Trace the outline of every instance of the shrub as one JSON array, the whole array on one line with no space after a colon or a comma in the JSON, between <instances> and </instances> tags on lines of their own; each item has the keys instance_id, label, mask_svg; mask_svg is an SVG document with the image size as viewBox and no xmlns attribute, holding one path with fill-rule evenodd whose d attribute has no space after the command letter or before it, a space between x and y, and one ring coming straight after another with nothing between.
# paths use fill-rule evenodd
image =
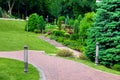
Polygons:
<instances>
[{"instance_id":1,"label":"shrub","mask_svg":"<svg viewBox=\"0 0 120 80\"><path fill-rule=\"evenodd\" d=\"M116 64L111 68L118 71L120 71L120 64Z\"/></svg>"},{"instance_id":2,"label":"shrub","mask_svg":"<svg viewBox=\"0 0 120 80\"><path fill-rule=\"evenodd\" d=\"M79 15L77 19L79 23L82 19L82 15Z\"/></svg>"},{"instance_id":3,"label":"shrub","mask_svg":"<svg viewBox=\"0 0 120 80\"><path fill-rule=\"evenodd\" d=\"M64 49L57 52L58 57L59 56L64 57L73 57L73 55L71 51Z\"/></svg>"},{"instance_id":4,"label":"shrub","mask_svg":"<svg viewBox=\"0 0 120 80\"><path fill-rule=\"evenodd\" d=\"M58 37L57 36L56 41L60 42L64 42L65 38L63 37Z\"/></svg>"},{"instance_id":5,"label":"shrub","mask_svg":"<svg viewBox=\"0 0 120 80\"><path fill-rule=\"evenodd\" d=\"M70 38L70 34L68 33L64 33L64 37L69 38Z\"/></svg>"},{"instance_id":6,"label":"shrub","mask_svg":"<svg viewBox=\"0 0 120 80\"><path fill-rule=\"evenodd\" d=\"M35 34L36 33L40 33L41 31L38 29L34 29Z\"/></svg>"},{"instance_id":7,"label":"shrub","mask_svg":"<svg viewBox=\"0 0 120 80\"><path fill-rule=\"evenodd\" d=\"M61 30L53 30L52 33L53 35L58 36L64 36L65 31Z\"/></svg>"},{"instance_id":8,"label":"shrub","mask_svg":"<svg viewBox=\"0 0 120 80\"><path fill-rule=\"evenodd\" d=\"M80 24L78 20L75 20L73 27L74 34L78 34L79 32L79 24Z\"/></svg>"},{"instance_id":9,"label":"shrub","mask_svg":"<svg viewBox=\"0 0 120 80\"><path fill-rule=\"evenodd\" d=\"M68 25L69 25L69 16L67 16L65 20L65 24Z\"/></svg>"},{"instance_id":10,"label":"shrub","mask_svg":"<svg viewBox=\"0 0 120 80\"><path fill-rule=\"evenodd\" d=\"M85 43L85 41L87 37L87 33L89 28L93 26L92 25L94 21L94 17L95 13L94 12L90 12L85 14L84 18L82 18L82 20L80 22L80 31L79 32L81 40L82 38L82 43ZM88 34L89 34L89 33L88 32Z\"/></svg>"},{"instance_id":11,"label":"shrub","mask_svg":"<svg viewBox=\"0 0 120 80\"><path fill-rule=\"evenodd\" d=\"M99 60L100 64L104 65L108 67L111 67L116 63L120 62L120 44L119 46L120 38L120 12L119 14L120 9L119 8L120 0L102 0L99 4L96 15L93 27L92 26L89 30L87 42L86 53L87 57L91 60L94 61L95 57L95 46L96 42L99 42L100 46L99 47Z\"/></svg>"},{"instance_id":12,"label":"shrub","mask_svg":"<svg viewBox=\"0 0 120 80\"><path fill-rule=\"evenodd\" d=\"M40 29L38 28L38 24L39 16L35 13L30 15L27 23L25 27L25 29L26 31L28 26L28 31L34 32L33 31L36 29Z\"/></svg>"},{"instance_id":13,"label":"shrub","mask_svg":"<svg viewBox=\"0 0 120 80\"><path fill-rule=\"evenodd\" d=\"M75 50L79 51L83 51L83 47L81 45L79 41L75 40L71 40L67 39L69 40L64 40L63 45L67 46Z\"/></svg>"},{"instance_id":14,"label":"shrub","mask_svg":"<svg viewBox=\"0 0 120 80\"><path fill-rule=\"evenodd\" d=\"M62 22L65 22L65 17L64 16L60 16L58 19L57 24L60 31L62 28L62 24L61 26Z\"/></svg>"},{"instance_id":15,"label":"shrub","mask_svg":"<svg viewBox=\"0 0 120 80\"><path fill-rule=\"evenodd\" d=\"M71 34L70 39L73 40L78 40L79 38L79 34Z\"/></svg>"},{"instance_id":16,"label":"shrub","mask_svg":"<svg viewBox=\"0 0 120 80\"><path fill-rule=\"evenodd\" d=\"M68 23L70 27L73 27L74 23L74 20L72 19L70 19Z\"/></svg>"},{"instance_id":17,"label":"shrub","mask_svg":"<svg viewBox=\"0 0 120 80\"><path fill-rule=\"evenodd\" d=\"M41 33L43 33L43 30L45 30L45 22L43 16L41 16L39 17L38 26L39 28Z\"/></svg>"}]
</instances>

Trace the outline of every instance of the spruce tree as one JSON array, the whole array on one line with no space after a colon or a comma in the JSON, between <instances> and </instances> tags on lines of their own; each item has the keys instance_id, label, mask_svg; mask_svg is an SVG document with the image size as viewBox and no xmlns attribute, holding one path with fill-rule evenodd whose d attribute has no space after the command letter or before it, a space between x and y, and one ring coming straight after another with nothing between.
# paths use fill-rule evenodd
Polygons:
<instances>
[{"instance_id":1,"label":"spruce tree","mask_svg":"<svg viewBox=\"0 0 120 80\"><path fill-rule=\"evenodd\" d=\"M98 3L98 7L95 20L94 21L93 27L90 28L88 32L89 32L88 35L86 51L85 50L86 55L90 60L94 61L95 57L95 50L96 42L99 42L99 63L108 67L112 67L115 64L120 64L120 0L102 0L102 1Z\"/></svg>"}]
</instances>

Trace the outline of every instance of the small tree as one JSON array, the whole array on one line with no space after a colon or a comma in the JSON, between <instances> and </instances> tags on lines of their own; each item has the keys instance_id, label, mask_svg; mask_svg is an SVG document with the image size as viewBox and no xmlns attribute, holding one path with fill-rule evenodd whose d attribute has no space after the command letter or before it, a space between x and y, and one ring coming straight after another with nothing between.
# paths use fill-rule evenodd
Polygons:
<instances>
[{"instance_id":1,"label":"small tree","mask_svg":"<svg viewBox=\"0 0 120 80\"><path fill-rule=\"evenodd\" d=\"M62 24L61 26L62 22L65 22L65 17L64 16L60 16L58 19L57 24L60 31L62 28Z\"/></svg>"},{"instance_id":2,"label":"small tree","mask_svg":"<svg viewBox=\"0 0 120 80\"><path fill-rule=\"evenodd\" d=\"M99 60L100 64L104 65L108 67L112 67L114 64L118 64L120 61L120 43L119 45L120 41L120 8L119 10L120 5L118 4L120 4L120 0L102 0L102 1L98 3L99 7L97 11L95 20L94 25L94 27L90 28L88 35L87 45L86 50L86 54L89 59L93 61L94 61L95 55L95 43L98 42L99 42L100 45L99 50Z\"/></svg>"},{"instance_id":3,"label":"small tree","mask_svg":"<svg viewBox=\"0 0 120 80\"><path fill-rule=\"evenodd\" d=\"M39 19L39 15L35 13L34 13L30 15L28 20L28 24L27 22L25 29L26 31L28 26L28 31L32 31L32 33L35 29L39 29L38 24Z\"/></svg>"},{"instance_id":4,"label":"small tree","mask_svg":"<svg viewBox=\"0 0 120 80\"><path fill-rule=\"evenodd\" d=\"M44 29L45 31L45 22L43 16L40 16L39 18L39 22L38 26L40 30L40 31L42 34Z\"/></svg>"}]
</instances>

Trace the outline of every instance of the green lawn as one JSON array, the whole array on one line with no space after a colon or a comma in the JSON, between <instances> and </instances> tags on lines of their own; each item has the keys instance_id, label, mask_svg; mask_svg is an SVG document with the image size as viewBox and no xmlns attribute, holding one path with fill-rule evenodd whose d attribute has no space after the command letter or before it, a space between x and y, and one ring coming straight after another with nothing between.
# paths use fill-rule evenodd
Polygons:
<instances>
[{"instance_id":1,"label":"green lawn","mask_svg":"<svg viewBox=\"0 0 120 80\"><path fill-rule=\"evenodd\" d=\"M32 50L42 50L46 52L47 53L55 53L57 50L55 47L44 41L39 39L38 36L40 36L40 34L36 34L32 33L31 32L27 33L24 31L24 27L26 23L26 21L20 21L4 20L0 20L0 51L12 51L19 50L23 50L24 45L28 45L29 49Z\"/></svg>"},{"instance_id":2,"label":"green lawn","mask_svg":"<svg viewBox=\"0 0 120 80\"><path fill-rule=\"evenodd\" d=\"M11 59L1 58L0 59L0 80L39 80L40 76L39 77L39 73L36 68L35 68L31 65L29 63L28 69L29 67L29 69L28 73L24 73L24 63L21 61Z\"/></svg>"}]
</instances>

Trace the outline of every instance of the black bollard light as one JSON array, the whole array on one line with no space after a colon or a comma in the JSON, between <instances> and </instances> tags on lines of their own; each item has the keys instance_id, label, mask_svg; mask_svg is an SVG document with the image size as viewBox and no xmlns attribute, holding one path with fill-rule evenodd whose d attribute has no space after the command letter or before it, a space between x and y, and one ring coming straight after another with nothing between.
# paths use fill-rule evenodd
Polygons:
<instances>
[{"instance_id":1,"label":"black bollard light","mask_svg":"<svg viewBox=\"0 0 120 80\"><path fill-rule=\"evenodd\" d=\"M28 46L24 46L24 72L27 73L28 71Z\"/></svg>"},{"instance_id":2,"label":"black bollard light","mask_svg":"<svg viewBox=\"0 0 120 80\"><path fill-rule=\"evenodd\" d=\"M99 62L98 61L99 49L99 43L97 41L96 46L96 55L95 59L95 63L97 66Z\"/></svg>"}]
</instances>

